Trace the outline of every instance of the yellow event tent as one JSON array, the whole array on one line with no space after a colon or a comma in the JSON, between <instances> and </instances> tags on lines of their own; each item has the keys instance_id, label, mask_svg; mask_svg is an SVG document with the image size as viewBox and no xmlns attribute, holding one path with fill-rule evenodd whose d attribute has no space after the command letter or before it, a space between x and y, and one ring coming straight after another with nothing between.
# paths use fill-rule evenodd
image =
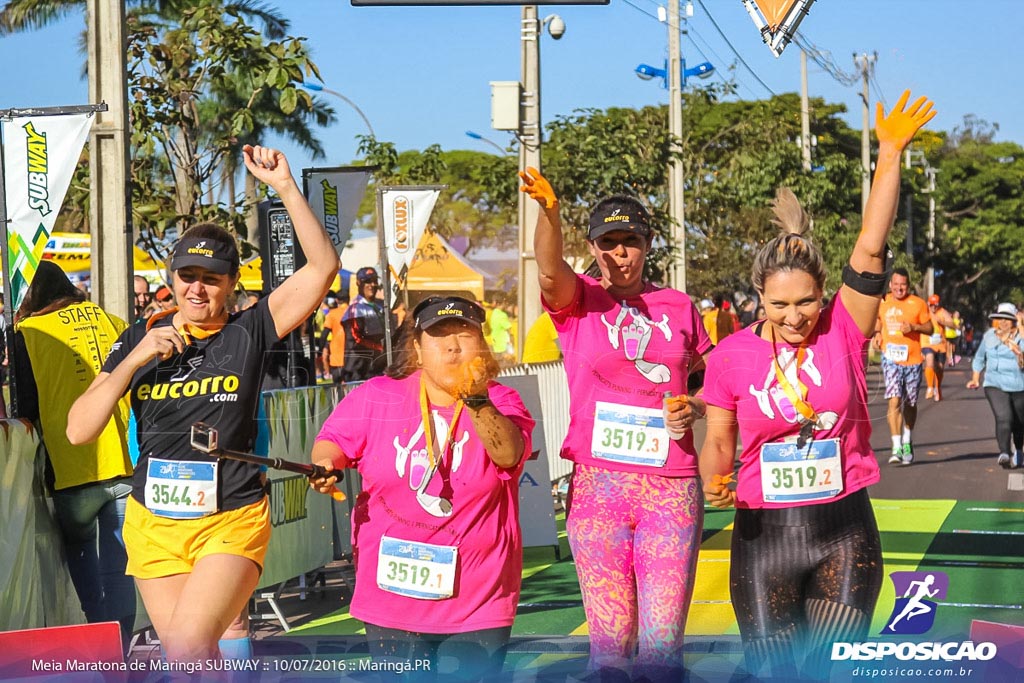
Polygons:
<instances>
[{"instance_id":1,"label":"yellow event tent","mask_svg":"<svg viewBox=\"0 0 1024 683\"><path fill-rule=\"evenodd\" d=\"M484 299L484 276L464 258L455 251L442 237L429 230L424 233L410 268L408 279L408 289L413 292L455 292L468 293L480 301ZM89 274L91 263L91 240L89 234L53 232L42 257L58 265L68 274L81 276ZM164 266L136 245L134 249L134 269L136 275L141 275L154 284L164 282ZM257 257L241 265L241 285L247 292L258 292L262 290L261 258ZM340 277L331 287L336 290L340 287Z\"/></svg>"},{"instance_id":2,"label":"yellow event tent","mask_svg":"<svg viewBox=\"0 0 1024 683\"><path fill-rule=\"evenodd\" d=\"M89 274L91 265L91 239L90 234L53 232L44 250L43 259L50 260L70 275ZM143 276L152 282L163 282L163 266L142 249L134 246L134 273Z\"/></svg>"},{"instance_id":3,"label":"yellow event tent","mask_svg":"<svg viewBox=\"0 0 1024 683\"><path fill-rule=\"evenodd\" d=\"M53 232L44 250L43 258L51 261L62 268L69 275L86 275L90 272L91 262L91 239L90 234ZM154 284L165 282L164 266L141 248L134 246L134 271L136 275L141 275ZM259 292L262 288L261 259L257 257L241 265L241 285L248 291Z\"/></svg>"},{"instance_id":4,"label":"yellow event tent","mask_svg":"<svg viewBox=\"0 0 1024 683\"><path fill-rule=\"evenodd\" d=\"M421 240L410 267L408 277L408 288L410 292L468 292L478 301L484 301L484 276L463 257L454 250L443 238L432 231L427 230Z\"/></svg>"}]
</instances>

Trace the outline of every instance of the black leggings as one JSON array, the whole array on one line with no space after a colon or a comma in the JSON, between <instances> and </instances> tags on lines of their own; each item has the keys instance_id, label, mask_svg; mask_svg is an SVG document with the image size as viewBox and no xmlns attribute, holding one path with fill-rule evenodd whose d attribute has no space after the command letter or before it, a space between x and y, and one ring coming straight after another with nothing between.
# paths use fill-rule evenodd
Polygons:
<instances>
[{"instance_id":1,"label":"black leggings","mask_svg":"<svg viewBox=\"0 0 1024 683\"><path fill-rule=\"evenodd\" d=\"M400 670L405 680L422 681L446 680L465 681L490 680L500 675L512 626L450 634L421 633L382 627L366 623L366 636L372 661L397 668L383 672L382 680L391 681L398 680L394 674ZM413 667L410 671L400 667Z\"/></svg>"},{"instance_id":2,"label":"black leggings","mask_svg":"<svg viewBox=\"0 0 1024 683\"><path fill-rule=\"evenodd\" d=\"M744 645L748 673L760 676L795 677L797 670L814 678L827 678L832 642L866 637L883 578L881 543L867 491L863 489L837 501L813 505L776 509L737 509L735 518L730 579L731 596Z\"/></svg>"},{"instance_id":3,"label":"black leggings","mask_svg":"<svg viewBox=\"0 0 1024 683\"><path fill-rule=\"evenodd\" d=\"M984 391L995 419L996 439L1001 453L1012 454L1011 443L1018 450L1024 449L1024 391L1012 392L1007 392L994 387L985 387Z\"/></svg>"}]
</instances>

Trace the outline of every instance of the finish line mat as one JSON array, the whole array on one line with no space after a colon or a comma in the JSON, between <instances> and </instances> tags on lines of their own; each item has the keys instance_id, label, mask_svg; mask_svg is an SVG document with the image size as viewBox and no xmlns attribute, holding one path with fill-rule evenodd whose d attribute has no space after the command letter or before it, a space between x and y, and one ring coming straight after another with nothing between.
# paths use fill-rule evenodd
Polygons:
<instances>
[{"instance_id":1,"label":"finish line mat","mask_svg":"<svg viewBox=\"0 0 1024 683\"><path fill-rule=\"evenodd\" d=\"M885 577L872 624L872 635L878 634L892 610L895 596L889 573L896 571L943 571L950 577L947 598L938 602L936 621L928 636L939 639L969 633L971 619L1024 625L1024 592L1020 589L1024 558L1024 505L950 500L881 500L872 500L882 540ZM556 560L553 548L532 548L525 550L522 595L512 636L584 636L588 633L574 565L565 539L564 515L558 515L561 560ZM688 636L738 636L729 595L729 557L733 512L707 508L693 601L685 630ZM292 635L350 635L362 633L362 623L350 617L346 607L330 615L291 630Z\"/></svg>"}]
</instances>

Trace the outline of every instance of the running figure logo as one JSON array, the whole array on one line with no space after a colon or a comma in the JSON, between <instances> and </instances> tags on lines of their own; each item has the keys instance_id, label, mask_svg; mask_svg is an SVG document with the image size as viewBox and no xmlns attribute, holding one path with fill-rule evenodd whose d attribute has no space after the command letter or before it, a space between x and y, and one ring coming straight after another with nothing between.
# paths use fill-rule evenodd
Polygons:
<instances>
[{"instance_id":1,"label":"running figure logo","mask_svg":"<svg viewBox=\"0 0 1024 683\"><path fill-rule=\"evenodd\" d=\"M890 574L897 596L893 611L880 634L886 635L899 634L904 635L923 634L933 627L937 604L932 598L945 599L949 583L948 575L943 572L933 572L894 572Z\"/></svg>"},{"instance_id":2,"label":"running figure logo","mask_svg":"<svg viewBox=\"0 0 1024 683\"><path fill-rule=\"evenodd\" d=\"M776 419L777 414L790 424L796 424L802 420L801 416L778 382L773 365L768 370L759 390L753 383L748 386L748 393L756 399L760 411L769 419ZM822 387L823 381L821 373L814 363L814 349L807 349L805 358L798 369L797 364L797 351L783 347L778 353L778 361L790 385L795 387L799 384L798 371L802 373L814 386ZM814 426L818 430L829 430L838 422L838 414L830 410L819 413L818 423Z\"/></svg>"},{"instance_id":3,"label":"running figure logo","mask_svg":"<svg viewBox=\"0 0 1024 683\"><path fill-rule=\"evenodd\" d=\"M651 321L636 308L628 306L625 301L622 301L614 323L609 323L604 314L599 317L607 330L608 340L613 349L618 350L621 346L627 360L633 361L636 368L646 379L656 384L669 382L671 378L671 371L666 365L649 361L643 358L656 327L668 343L672 340L672 332L667 314L663 314L660 322ZM631 316L629 324L625 325L627 315Z\"/></svg>"}]
</instances>

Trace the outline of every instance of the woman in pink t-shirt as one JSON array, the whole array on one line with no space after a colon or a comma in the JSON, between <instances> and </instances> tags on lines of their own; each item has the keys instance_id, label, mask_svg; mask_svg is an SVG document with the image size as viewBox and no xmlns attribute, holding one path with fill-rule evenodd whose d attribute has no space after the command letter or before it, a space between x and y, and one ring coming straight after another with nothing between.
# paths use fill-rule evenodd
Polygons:
<instances>
[{"instance_id":1,"label":"woman in pink t-shirt","mask_svg":"<svg viewBox=\"0 0 1024 683\"><path fill-rule=\"evenodd\" d=\"M571 399L569 429L560 454L574 463L567 515L567 531L579 578L590 634L590 667L631 670L633 677L669 681L681 675L684 627L691 598L703 512L690 424L705 411L701 398L674 399L687 393L688 375L712 346L697 311L685 293L651 284L642 276L653 233L647 211L636 198L621 196L604 199L591 210L587 243L601 273L599 278L576 274L563 258L558 203L549 183L534 169L523 175L523 190L542 205L534 244L543 302L555 326L563 351Z\"/></svg>"},{"instance_id":2,"label":"woman in pink t-shirt","mask_svg":"<svg viewBox=\"0 0 1024 683\"><path fill-rule=\"evenodd\" d=\"M531 452L533 421L515 390L491 381L499 369L483 338L484 311L476 304L460 297L430 297L416 307L407 321L401 351L386 376L371 379L347 395L324 424L314 446L312 460L330 469L355 467L363 482L352 516L356 583L350 613L365 622L370 652L374 659L402 663L429 660L434 673L441 658L452 657L459 661L458 677L472 679L500 674L520 592L522 547L518 518L518 482L524 455ZM331 493L335 476L313 482L320 492Z\"/></svg>"},{"instance_id":3,"label":"woman in pink t-shirt","mask_svg":"<svg viewBox=\"0 0 1024 683\"><path fill-rule=\"evenodd\" d=\"M888 278L886 241L895 216L899 192L901 153L920 127L935 115L924 96L907 108L908 90L886 118L879 104L876 121L879 153L862 229L843 275L843 284L829 308L821 307L826 273L821 252L803 235L810 222L790 190L780 190L773 207L783 234L766 244L754 260L752 282L765 306L767 319L725 339L709 357L704 396L708 406L708 433L699 459L706 500L719 507L736 504L730 575L731 596L750 674L788 680L800 673L813 677L828 677L830 643L865 638L882 580L881 543L866 488L879 480L879 469L871 447L864 356ZM738 434L743 445L735 493L722 482L733 470Z\"/></svg>"}]
</instances>

